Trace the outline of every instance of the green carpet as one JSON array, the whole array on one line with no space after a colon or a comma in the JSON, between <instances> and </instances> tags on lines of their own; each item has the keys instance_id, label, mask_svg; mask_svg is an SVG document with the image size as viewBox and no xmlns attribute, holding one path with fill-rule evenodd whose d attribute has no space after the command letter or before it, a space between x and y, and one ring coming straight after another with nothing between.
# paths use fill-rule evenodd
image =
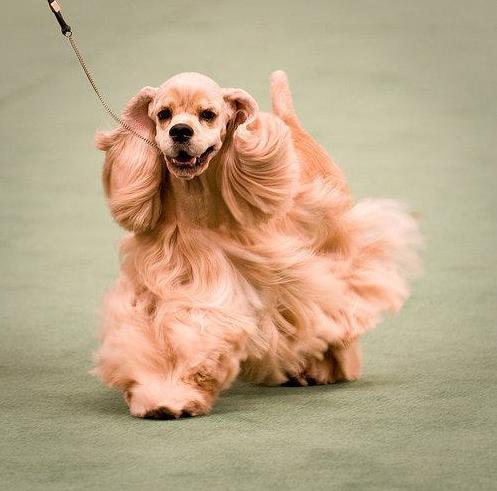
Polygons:
<instances>
[{"instance_id":1,"label":"green carpet","mask_svg":"<svg viewBox=\"0 0 497 491\"><path fill-rule=\"evenodd\" d=\"M100 183L102 155L92 147L95 128L110 126L43 0L4 2L1 8L0 163L0 276L1 292L0 395L1 403L0 485L2 490L141 489L497 489L497 329L497 165L496 161L497 9L495 1L270 1L63 1L66 15L102 87L117 110L143 85L157 85L177 71L204 71L225 86L241 86L253 94L263 108L268 108L268 75L274 68L288 71L301 120L342 165L356 197L385 196L401 199L420 213L426 242L424 277L415 284L412 297L400 315L385 322L364 339L365 375L358 383L309 388L263 388L239 384L221 398L211 416L177 421L144 421L131 418L119 396L87 374L96 343L99 303L118 273L117 246L121 232L108 216Z\"/></svg>"}]
</instances>

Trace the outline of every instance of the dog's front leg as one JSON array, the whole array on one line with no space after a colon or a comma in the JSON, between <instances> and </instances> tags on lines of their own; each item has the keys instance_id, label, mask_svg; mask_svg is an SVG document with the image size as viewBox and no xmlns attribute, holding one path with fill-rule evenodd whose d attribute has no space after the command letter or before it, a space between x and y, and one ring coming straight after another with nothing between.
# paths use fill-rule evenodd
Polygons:
<instances>
[{"instance_id":1,"label":"dog's front leg","mask_svg":"<svg viewBox=\"0 0 497 491\"><path fill-rule=\"evenodd\" d=\"M209 413L220 392L228 388L239 373L240 362L245 359L249 325L248 318L214 310L191 307L193 308L178 310L163 323L160 315L146 335L150 341L147 345L147 349L153 349L157 363L153 366L149 364L138 369L133 381L123 390L132 415L139 417L163 419L202 415Z\"/></svg>"}]
</instances>

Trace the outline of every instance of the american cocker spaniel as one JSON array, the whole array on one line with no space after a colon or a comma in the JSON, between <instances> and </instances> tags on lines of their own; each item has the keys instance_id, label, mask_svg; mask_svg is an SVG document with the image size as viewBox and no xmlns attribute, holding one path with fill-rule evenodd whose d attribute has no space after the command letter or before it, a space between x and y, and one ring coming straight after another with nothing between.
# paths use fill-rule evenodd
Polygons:
<instances>
[{"instance_id":1,"label":"american cocker spaniel","mask_svg":"<svg viewBox=\"0 0 497 491\"><path fill-rule=\"evenodd\" d=\"M261 112L255 100L242 89L225 89L204 75L186 72L173 77L158 88L146 87L130 100L123 113L123 121L156 144L156 148L122 128L96 134L97 146L105 152L103 183L113 218L131 233L123 240L120 278L104 300L101 346L95 356L95 372L105 384L121 390L133 416L165 419L209 413L218 395L238 377L264 385L294 384L302 386L356 380L361 374L360 336L379 322L385 313L398 311L408 296L407 275L417 260L418 230L416 221L396 202L387 200L352 200L342 173L326 152L301 126L295 113L285 72L274 72L271 85L273 113Z\"/></svg>"}]
</instances>

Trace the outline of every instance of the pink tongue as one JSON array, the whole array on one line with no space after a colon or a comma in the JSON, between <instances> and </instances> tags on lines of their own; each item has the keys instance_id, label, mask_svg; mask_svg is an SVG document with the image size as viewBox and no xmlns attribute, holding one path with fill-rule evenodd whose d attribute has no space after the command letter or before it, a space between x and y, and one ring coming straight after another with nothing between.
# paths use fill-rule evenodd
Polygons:
<instances>
[{"instance_id":1,"label":"pink tongue","mask_svg":"<svg viewBox=\"0 0 497 491\"><path fill-rule=\"evenodd\" d=\"M196 157L184 158L185 157L181 158L177 158L176 161L183 164L194 164L196 160Z\"/></svg>"}]
</instances>

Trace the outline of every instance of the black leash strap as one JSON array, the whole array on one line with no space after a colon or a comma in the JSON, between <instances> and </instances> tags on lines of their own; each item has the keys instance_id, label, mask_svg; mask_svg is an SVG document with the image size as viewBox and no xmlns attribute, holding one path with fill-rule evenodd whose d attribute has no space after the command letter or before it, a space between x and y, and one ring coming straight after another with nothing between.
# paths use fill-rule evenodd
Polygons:
<instances>
[{"instance_id":1,"label":"black leash strap","mask_svg":"<svg viewBox=\"0 0 497 491\"><path fill-rule=\"evenodd\" d=\"M159 148L155 142L143 136L124 121L113 111L100 92L84 59L75 40L70 26L66 22L63 16L61 7L57 0L47 0L50 8L57 20L61 29L61 33L67 38L91 86L98 98L100 102L110 117L128 131L148 144L157 149Z\"/></svg>"},{"instance_id":2,"label":"black leash strap","mask_svg":"<svg viewBox=\"0 0 497 491\"><path fill-rule=\"evenodd\" d=\"M68 36L72 35L70 26L66 23L62 15L60 6L56 0L48 0L49 5L57 20L61 28L61 31L64 36Z\"/></svg>"}]
</instances>

